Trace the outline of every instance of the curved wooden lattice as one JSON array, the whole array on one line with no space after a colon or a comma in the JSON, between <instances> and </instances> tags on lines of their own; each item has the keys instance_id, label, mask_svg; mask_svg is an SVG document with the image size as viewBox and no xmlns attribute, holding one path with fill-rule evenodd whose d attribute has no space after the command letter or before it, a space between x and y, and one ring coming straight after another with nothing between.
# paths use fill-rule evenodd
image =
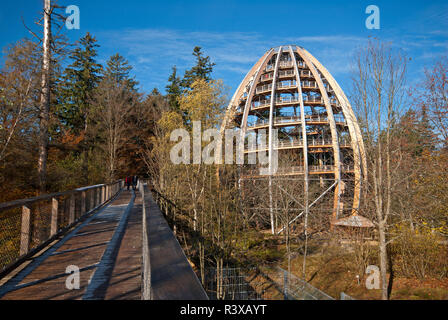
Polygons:
<instances>
[{"instance_id":1,"label":"curved wooden lattice","mask_svg":"<svg viewBox=\"0 0 448 320\"><path fill-rule=\"evenodd\" d=\"M221 134L227 128L233 126L239 127L243 137L250 133L257 134L257 129L265 129L269 136L267 145L262 149L244 147L244 154L261 151L268 152L269 160L276 151L279 159L279 169L271 173L271 177L286 176L293 176L304 181L304 193L307 194L311 183L320 179L332 180L335 189L326 195L332 194L332 223L337 223L339 219L349 214L356 215L359 209L362 183L366 176L366 161L363 141L358 123L347 97L331 74L304 48L294 45L289 45L270 49L259 59L247 74L234 94L228 107L221 128ZM282 158L286 152L295 152L298 156L295 163L282 167ZM250 170L244 170L240 176L244 179L256 179L261 177L256 166ZM271 138L275 129L280 130L278 142ZM306 197L307 205L314 200ZM326 190L321 181L322 189Z\"/></svg>"}]
</instances>

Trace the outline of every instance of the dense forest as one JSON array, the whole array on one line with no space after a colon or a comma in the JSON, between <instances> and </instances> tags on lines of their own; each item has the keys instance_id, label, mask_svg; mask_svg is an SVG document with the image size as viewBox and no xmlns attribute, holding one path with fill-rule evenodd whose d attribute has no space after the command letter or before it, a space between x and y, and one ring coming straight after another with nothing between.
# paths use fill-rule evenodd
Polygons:
<instances>
[{"instance_id":1,"label":"dense forest","mask_svg":"<svg viewBox=\"0 0 448 320\"><path fill-rule=\"evenodd\" d=\"M250 223L250 218L241 206L238 186L237 169L229 165L183 164L177 165L170 162L170 151L175 142L169 138L173 130L183 128L191 133L193 121L200 121L203 128L219 127L228 101L226 85L213 77L213 57L207 56L199 46L193 49L194 63L180 76L175 65L167 77L166 92L141 93L127 58L117 53L111 56L104 66L98 62L99 43L92 34L87 33L74 44L69 44L62 34L43 41L23 39L5 48L3 65L0 72L0 156L1 202L117 180L131 174L150 179L155 196L201 279L205 281L207 267L222 270L224 266L249 266L267 264L287 264L288 269L312 281L318 271L306 272L305 268L316 270L340 259L341 275L351 271L363 277L368 264L379 264L382 274L382 298L389 298L391 277L424 281L433 278L446 284L448 274L448 61L446 57L434 62L433 67L426 70L420 82L413 87L405 83L407 57L378 41L369 42L354 59L353 82L349 97L357 115L366 144L369 173L360 212L376 223L375 244L355 234L329 232L325 249L310 237L305 245L301 228L290 229L288 216L283 219L288 232L274 236L262 232ZM348 253L339 251L341 238L351 238L354 249ZM288 208L294 204L283 198L283 205ZM307 251L310 255L308 265L304 263ZM47 56L49 68L42 67ZM48 40L50 48L41 45Z\"/></svg>"}]
</instances>

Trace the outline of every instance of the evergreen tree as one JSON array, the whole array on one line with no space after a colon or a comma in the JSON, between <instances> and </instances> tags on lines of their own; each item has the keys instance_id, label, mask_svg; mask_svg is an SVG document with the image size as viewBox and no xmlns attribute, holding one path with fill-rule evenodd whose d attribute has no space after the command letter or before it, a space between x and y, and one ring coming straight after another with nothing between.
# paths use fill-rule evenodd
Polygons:
<instances>
[{"instance_id":1,"label":"evergreen tree","mask_svg":"<svg viewBox=\"0 0 448 320\"><path fill-rule=\"evenodd\" d=\"M402 116L398 125L398 133L397 135L400 139L405 150L413 156L421 156L424 151L432 152L435 148L435 141L433 132L428 120L425 110L423 109L420 117L414 110L410 109Z\"/></svg>"},{"instance_id":2,"label":"evergreen tree","mask_svg":"<svg viewBox=\"0 0 448 320\"><path fill-rule=\"evenodd\" d=\"M133 91L137 91L136 87L138 83L134 78L130 76L130 71L132 70L132 66L129 63L124 57L117 53L112 55L107 62L107 65L105 73L105 77L118 84L124 83L127 87Z\"/></svg>"},{"instance_id":3,"label":"evergreen tree","mask_svg":"<svg viewBox=\"0 0 448 320\"><path fill-rule=\"evenodd\" d=\"M97 50L99 46L96 39L88 33L79 40L79 47L76 48L69 57L73 62L65 69L62 87L62 98L63 102L58 115L66 126L73 130L74 134L87 129L87 115L89 107L89 100L93 91L97 86L101 78L102 66L96 62Z\"/></svg>"},{"instance_id":4,"label":"evergreen tree","mask_svg":"<svg viewBox=\"0 0 448 320\"><path fill-rule=\"evenodd\" d=\"M184 77L182 81L182 87L187 89L192 87L191 86L195 80L202 79L208 81L212 80L210 76L213 70L213 66L215 66L215 64L211 62L209 56L203 56L203 52L201 51L201 47L197 46L193 50L193 55L196 59L196 65L190 69L186 71Z\"/></svg>"},{"instance_id":5,"label":"evergreen tree","mask_svg":"<svg viewBox=\"0 0 448 320\"><path fill-rule=\"evenodd\" d=\"M95 136L89 136L89 115L92 111L91 102L91 98L101 79L102 67L96 60L98 44L96 39L88 33L78 41L79 46L73 50L69 57L73 62L65 69L63 79L61 86L61 103L57 111L59 117L63 126L69 129L68 133L80 137L74 140L77 141L75 149L68 156L69 161L80 162L81 170L81 178L80 182L85 185L92 182L89 173L89 152L94 147Z\"/></svg>"},{"instance_id":6,"label":"evergreen tree","mask_svg":"<svg viewBox=\"0 0 448 320\"><path fill-rule=\"evenodd\" d=\"M157 88L153 88L152 92L151 90L150 96L157 96L161 95L158 89Z\"/></svg>"},{"instance_id":7,"label":"evergreen tree","mask_svg":"<svg viewBox=\"0 0 448 320\"><path fill-rule=\"evenodd\" d=\"M167 86L166 85L166 90L168 102L170 109L174 111L178 111L179 109L179 102L178 100L182 92L181 85L181 81L180 77L177 76L177 70L176 66L172 66L172 72L168 79L169 82Z\"/></svg>"}]
</instances>

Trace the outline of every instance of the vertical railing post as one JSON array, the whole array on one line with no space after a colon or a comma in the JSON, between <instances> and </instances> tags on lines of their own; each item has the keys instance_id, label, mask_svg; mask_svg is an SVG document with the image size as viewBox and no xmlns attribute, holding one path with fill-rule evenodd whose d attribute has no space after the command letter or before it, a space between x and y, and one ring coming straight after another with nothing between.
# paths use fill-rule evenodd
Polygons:
<instances>
[{"instance_id":1,"label":"vertical railing post","mask_svg":"<svg viewBox=\"0 0 448 320\"><path fill-rule=\"evenodd\" d=\"M27 254L29 250L30 242L30 237L31 215L31 209L25 206L22 206L22 217L21 230L20 251L20 256Z\"/></svg>"},{"instance_id":2,"label":"vertical railing post","mask_svg":"<svg viewBox=\"0 0 448 320\"><path fill-rule=\"evenodd\" d=\"M87 212L86 205L86 191L82 191L81 194L81 204L80 215L82 216Z\"/></svg>"},{"instance_id":3,"label":"vertical railing post","mask_svg":"<svg viewBox=\"0 0 448 320\"><path fill-rule=\"evenodd\" d=\"M54 236L57 233L58 229L58 201L56 198L52 198L52 206L51 221L51 225L50 236Z\"/></svg>"},{"instance_id":4,"label":"vertical railing post","mask_svg":"<svg viewBox=\"0 0 448 320\"><path fill-rule=\"evenodd\" d=\"M75 220L75 195L73 192L70 197L69 208L69 225L71 225Z\"/></svg>"},{"instance_id":5,"label":"vertical railing post","mask_svg":"<svg viewBox=\"0 0 448 320\"><path fill-rule=\"evenodd\" d=\"M93 191L95 190L90 190L88 191L89 203L89 211L93 209L94 207L94 195Z\"/></svg>"},{"instance_id":6,"label":"vertical railing post","mask_svg":"<svg viewBox=\"0 0 448 320\"><path fill-rule=\"evenodd\" d=\"M142 286L142 300L152 300L151 279L151 270L149 249L148 242L148 230L147 219L148 209L146 205L145 197L144 184L141 184L140 191L142 199L142 222L143 230L142 228L143 233L142 238L143 243L142 246L142 265L143 263L142 278L143 283Z\"/></svg>"},{"instance_id":7,"label":"vertical railing post","mask_svg":"<svg viewBox=\"0 0 448 320\"><path fill-rule=\"evenodd\" d=\"M288 300L288 278L287 273L284 269L283 274L283 290L284 300Z\"/></svg>"}]
</instances>

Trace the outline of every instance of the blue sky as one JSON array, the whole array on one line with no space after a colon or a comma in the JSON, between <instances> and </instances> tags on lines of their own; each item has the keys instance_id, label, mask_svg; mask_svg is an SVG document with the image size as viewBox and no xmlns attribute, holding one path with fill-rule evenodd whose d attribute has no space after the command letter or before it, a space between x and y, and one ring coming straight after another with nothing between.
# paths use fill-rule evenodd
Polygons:
<instances>
[{"instance_id":1,"label":"blue sky","mask_svg":"<svg viewBox=\"0 0 448 320\"><path fill-rule=\"evenodd\" d=\"M192 49L198 44L216 64L214 77L222 79L232 93L246 73L265 51L272 47L284 44L296 44L305 47L329 70L346 91L350 86L350 67L355 50L365 44L369 36L392 42L395 47L403 49L411 59L409 64L408 82L410 86L420 81L424 68L432 65L436 59L448 54L448 1L395 1L361 0L269 1L263 0L253 1L235 0L205 1L189 0L142 1L132 0L125 1L59 0L60 5L78 5L81 13L81 29L65 31L73 42L89 31L100 41L99 61L104 63L109 56L117 52L126 57L134 67L134 73L143 91L148 92L156 87L163 92L172 66L176 64L181 73L193 64ZM28 25L32 26L42 7L42 0L15 0L1 3L0 12L0 46L3 47L29 34L22 25L21 16ZM380 7L381 30L369 30L365 28L366 8L370 3Z\"/></svg>"}]
</instances>

